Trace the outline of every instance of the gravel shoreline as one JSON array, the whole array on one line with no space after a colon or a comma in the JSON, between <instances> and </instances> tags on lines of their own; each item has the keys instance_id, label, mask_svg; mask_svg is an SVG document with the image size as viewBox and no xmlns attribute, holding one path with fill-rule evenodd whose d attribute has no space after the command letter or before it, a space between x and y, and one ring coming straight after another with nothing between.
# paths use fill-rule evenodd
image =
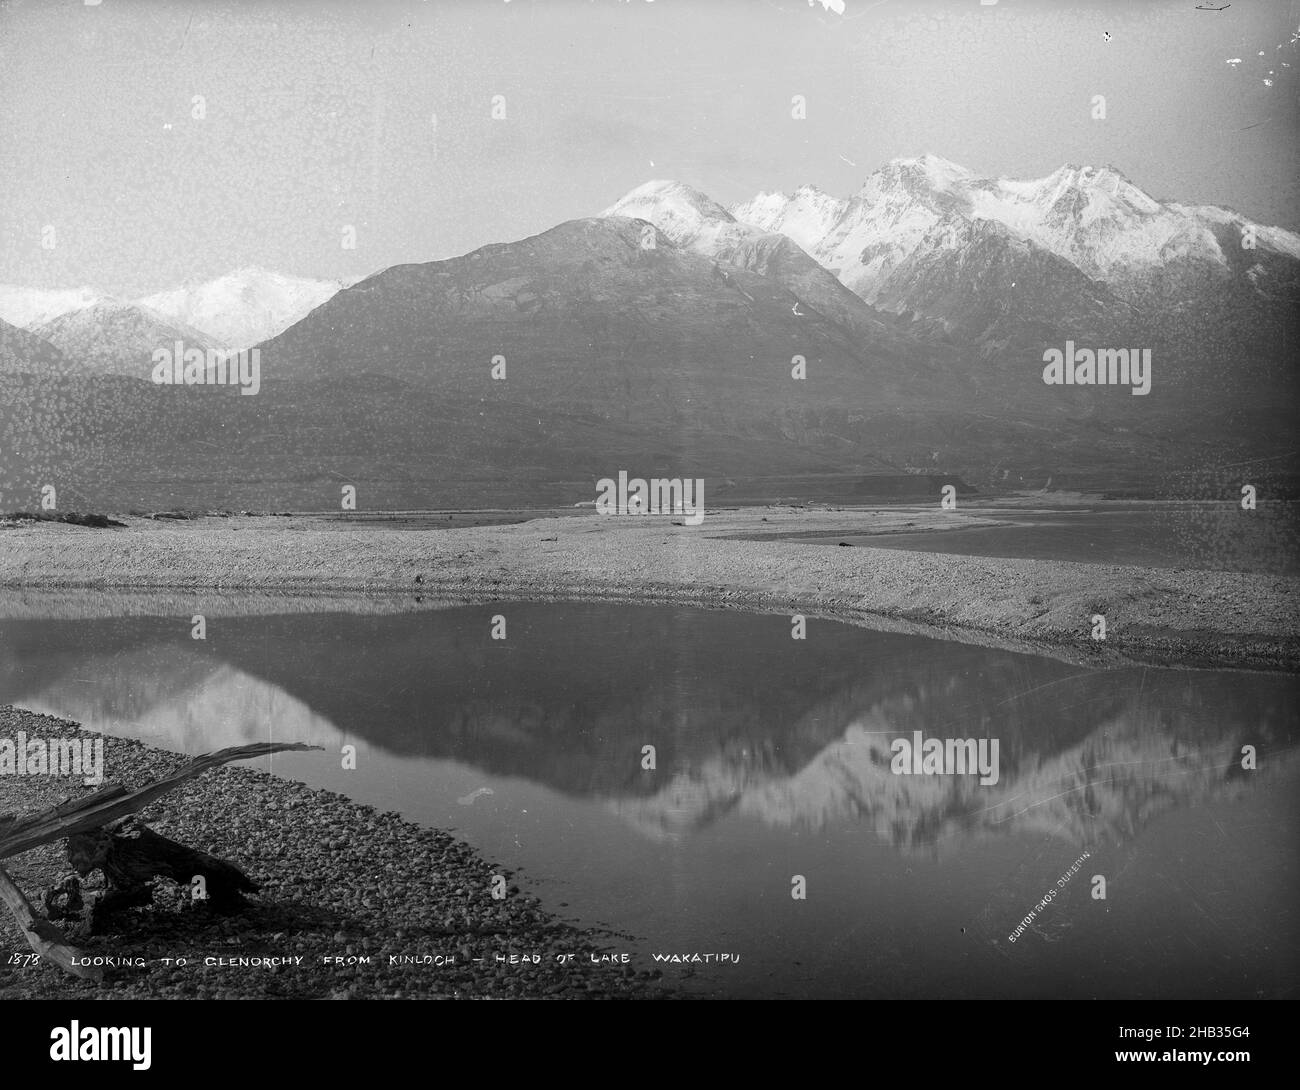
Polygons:
<instances>
[{"instance_id":1,"label":"gravel shoreline","mask_svg":"<svg viewBox=\"0 0 1300 1090\"><path fill-rule=\"evenodd\" d=\"M141 812L153 830L234 862L262 886L243 913L224 917L190 901L174 883L159 881L153 908L126 910L111 933L73 940L85 955L112 959L101 984L80 980L49 964L10 964L11 956L31 952L9 912L0 912L0 999L63 998L308 998L327 999L472 998L650 998L670 995L657 971L638 964L591 960L620 946L617 935L560 921L514 883L508 869L491 865L466 843L340 796L245 767L213 769ZM105 735L104 780L133 788L171 773L190 758ZM91 791L73 776L0 775L0 813L30 812ZM61 841L8 859L3 865L39 911L42 890L70 871ZM5 705L0 708L0 737L53 739L82 733L75 723ZM505 876L508 896L498 901L490 894L494 875ZM270 966L255 959L303 959ZM500 963L496 955L531 959Z\"/></svg>"},{"instance_id":2,"label":"gravel shoreline","mask_svg":"<svg viewBox=\"0 0 1300 1090\"><path fill-rule=\"evenodd\" d=\"M899 533L986 524L976 515L913 509L810 511L782 508L751 508L710 513L698 528L664 516L572 516L485 527L396 531L346 525L346 520L308 516L204 518L186 522L128 518L124 529L96 529L45 523L0 528L0 608L34 589L168 590L386 596L486 599L568 599L680 603L769 612L797 612L869 624L885 618L942 636L1034 650L1061 649L1102 666L1111 661L1294 670L1300 667L1300 579L1286 576L976 557L862 547L844 548L786 540L746 540L757 532ZM1106 615L1105 643L1092 640L1092 615Z\"/></svg>"}]
</instances>

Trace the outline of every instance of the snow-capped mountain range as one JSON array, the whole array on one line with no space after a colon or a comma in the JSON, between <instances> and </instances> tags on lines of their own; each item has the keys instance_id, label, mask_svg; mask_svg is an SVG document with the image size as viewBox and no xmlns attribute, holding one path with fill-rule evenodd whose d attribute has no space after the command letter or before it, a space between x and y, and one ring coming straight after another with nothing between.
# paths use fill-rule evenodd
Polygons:
<instances>
[{"instance_id":1,"label":"snow-capped mountain range","mask_svg":"<svg viewBox=\"0 0 1300 1090\"><path fill-rule=\"evenodd\" d=\"M280 509L320 502L317 476L339 449L359 451L395 506L430 506L427 480L483 503L492 487L503 503L588 478L595 463L663 465L662 476L794 478L939 469L971 482L1070 480L1084 487L1157 491L1188 466L1283 465L1294 444L1300 237L1224 209L1156 200L1111 169L1063 167L1037 182L987 178L928 155L885 164L846 200L806 187L790 195L764 194L729 209L681 182L647 182L599 215L446 260L394 265L350 286L295 281L254 270L128 304L87 293L15 293L23 318L72 302L74 308L36 325L37 341L0 326L0 438L23 458L7 474L14 491L30 490L73 453L103 493L129 505L189 504ZM254 405L199 389L161 393L149 382L152 353L181 336L220 348L259 343L267 385ZM1136 382L1047 384L1042 363L1071 344L1149 354L1155 378L1139 398ZM238 433L275 451L283 472L252 485L193 461L192 442ZM43 408L54 398L112 389L54 428ZM484 397L484 355L510 360L510 377ZM121 419L151 419L147 434L121 432ZM412 461L394 471L393 451Z\"/></svg>"},{"instance_id":2,"label":"snow-capped mountain range","mask_svg":"<svg viewBox=\"0 0 1300 1090\"><path fill-rule=\"evenodd\" d=\"M1067 342L1148 346L1174 364L1162 388L1212 386L1229 396L1269 388L1284 403L1300 293L1300 235L1254 222L1229 209L1156 200L1112 168L1065 166L1038 180L989 179L934 155L892 161L871 174L856 194L840 199L807 185L790 194L764 193L727 209L700 191L671 180L641 184L603 214L647 221L682 249L776 278L806 305L847 329L856 343L901 352L943 374L969 377L996 401L1016 391L1023 410L1042 392L1018 381L1027 360L1040 360L1045 346ZM1172 426L1196 406L1170 400L1165 405ZM989 384L999 370L1009 389ZM942 356L951 349L966 363Z\"/></svg>"},{"instance_id":3,"label":"snow-capped mountain range","mask_svg":"<svg viewBox=\"0 0 1300 1090\"><path fill-rule=\"evenodd\" d=\"M288 328L353 281L333 281L292 277L248 266L212 280L158 293L134 301L121 299L88 288L53 290L32 289L14 285L0 285L0 320L46 337L59 346L59 332L75 328L74 341L84 339L86 326L95 322L97 315L122 323L130 314L134 325L176 330L179 336L199 334L206 345L235 351L259 343Z\"/></svg>"},{"instance_id":4,"label":"snow-capped mountain range","mask_svg":"<svg viewBox=\"0 0 1300 1090\"><path fill-rule=\"evenodd\" d=\"M883 327L879 317L823 266L787 235L737 220L726 209L698 190L675 181L652 181L639 186L601 214L605 217L627 217L653 224L678 247L718 262L725 262L777 280L798 297L857 336L891 336Z\"/></svg>"},{"instance_id":5,"label":"snow-capped mountain range","mask_svg":"<svg viewBox=\"0 0 1300 1090\"><path fill-rule=\"evenodd\" d=\"M764 192L729 209L680 181L651 181L637 187L601 215L648 221L678 248L772 278L855 336L893 336L881 324L879 311L925 315L962 332L958 318L971 312L971 293L989 295L987 284L964 283L957 299L949 282L971 278L962 267L984 269L997 260L1005 295L1047 266L1063 289L1074 279L1096 282L1086 295L1127 304L1200 309L1198 294L1219 283L1268 304L1288 301L1300 282L1300 234L1255 223L1228 209L1156 200L1113 168L1067 165L1036 181L986 177L930 154L891 161L872 173L857 192L843 199L805 185L792 193ZM199 336L211 346L235 351L266 341L288 329L354 282L292 277L248 266L211 280L127 301L84 288L47 291L0 284L0 319L48 339L63 350L85 348L97 315L120 326ZM1003 246L998 256L969 260L972 243L988 250L991 241ZM1042 312L1059 305L1055 296L1040 294L1025 310ZM114 351L102 336L95 369L104 369Z\"/></svg>"},{"instance_id":6,"label":"snow-capped mountain range","mask_svg":"<svg viewBox=\"0 0 1300 1090\"><path fill-rule=\"evenodd\" d=\"M1225 276L1273 255L1300 261L1300 236L1283 229L1256 224L1228 209L1155 200L1113 168L1067 165L1038 180L989 179L941 158L927 154L919 158L894 160L874 172L855 195L840 199L807 185L791 193L763 193L730 209L730 216L740 223L788 236L862 298L873 303L883 292L891 274L944 218L995 221L1014 235L1064 259L1123 298L1138 299L1177 262L1192 262ZM1247 233L1253 233L1253 249L1242 245Z\"/></svg>"}]
</instances>

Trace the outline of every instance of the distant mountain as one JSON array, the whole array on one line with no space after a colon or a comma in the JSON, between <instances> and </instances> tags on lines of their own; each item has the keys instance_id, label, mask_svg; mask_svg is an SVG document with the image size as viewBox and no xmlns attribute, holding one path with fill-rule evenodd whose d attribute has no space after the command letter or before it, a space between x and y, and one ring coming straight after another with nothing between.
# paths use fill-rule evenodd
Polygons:
<instances>
[{"instance_id":1,"label":"distant mountain","mask_svg":"<svg viewBox=\"0 0 1300 1090\"><path fill-rule=\"evenodd\" d=\"M945 213L957 207L946 187L950 164L926 161L896 161L873 174L855 196L842 200L823 193L814 186L803 186L793 194L763 193L731 210L737 219L761 229L786 234L863 299L871 302L886 278Z\"/></svg>"},{"instance_id":2,"label":"distant mountain","mask_svg":"<svg viewBox=\"0 0 1300 1090\"><path fill-rule=\"evenodd\" d=\"M54 290L33 289L15 285L0 284L0 320L21 328L29 329L67 313L86 308L107 300L105 296L89 288Z\"/></svg>"},{"instance_id":3,"label":"distant mountain","mask_svg":"<svg viewBox=\"0 0 1300 1090\"><path fill-rule=\"evenodd\" d=\"M211 346L238 350L268 339L294 323L352 281L333 281L292 277L249 266L203 283L163 291L131 302L86 288L47 291L12 285L0 285L0 320L30 331L94 307L136 306L172 327L197 331Z\"/></svg>"},{"instance_id":4,"label":"distant mountain","mask_svg":"<svg viewBox=\"0 0 1300 1090\"><path fill-rule=\"evenodd\" d=\"M1293 461L1300 238L1223 210L1154 200L1111 169L1066 167L1034 183L989 179L932 156L886 164L843 202L810 188L763 196L730 210L682 182L647 182L597 216L445 261L393 266L345 288L246 269L195 288L149 297L169 310L108 300L62 314L35 328L82 378L6 365L0 399L1 482L23 494L56 472L122 507L334 508L340 481L363 484L367 506L410 507L473 503L570 502L590 498L595 479L618 471L736 481L746 496L800 495L800 480L951 474L979 486L1000 482L1151 493L1167 486L1222 492L1218 473L1287 476ZM260 344L262 389L256 398L210 388L158 388L148 382L155 348L235 344L300 316ZM1152 350L1151 392L1043 383L1044 350L1076 347ZM44 349L24 340L10 357L37 358Z\"/></svg>"},{"instance_id":5,"label":"distant mountain","mask_svg":"<svg viewBox=\"0 0 1300 1090\"><path fill-rule=\"evenodd\" d=\"M607 217L626 217L650 223L682 249L774 278L807 304L862 338L885 339L897 350L906 349L895 330L788 236L741 222L705 194L677 181L653 181L637 187L601 214Z\"/></svg>"},{"instance_id":6,"label":"distant mountain","mask_svg":"<svg viewBox=\"0 0 1300 1090\"><path fill-rule=\"evenodd\" d=\"M649 181L634 189L601 214L606 217L620 217L644 220L655 225L679 247L712 257L761 237L765 232L736 220L726 209L702 192L679 181Z\"/></svg>"},{"instance_id":7,"label":"distant mountain","mask_svg":"<svg viewBox=\"0 0 1300 1090\"><path fill-rule=\"evenodd\" d=\"M887 312L910 318L934 318L913 332L928 339L929 352L936 353L935 339L986 356L994 350L1013 366L1028 358L1024 352L1006 360L1009 339L1031 350L1042 340L1055 341L1058 328L1085 337L1130 316L1128 306L1069 262L993 220L971 220L954 211L943 211L928 229L910 241L907 255L896 262L872 306L858 298L787 236L743 223L702 193L680 183L659 181L639 186L605 212L651 222L682 248L776 278L794 293L857 335L890 337L895 348L920 354L918 342L900 335L897 324L886 323ZM934 361L954 375L960 368L951 352Z\"/></svg>"},{"instance_id":8,"label":"distant mountain","mask_svg":"<svg viewBox=\"0 0 1300 1090\"><path fill-rule=\"evenodd\" d=\"M760 230L784 232L866 301L909 320L909 332L921 340L938 340L955 347L970 378L1015 411L1052 403L1071 414L1116 426L1246 443L1272 461L1288 455L1297 376L1288 362L1300 331L1300 235L1255 223L1230 210L1155 200L1112 168L1066 166L1037 181L990 180L936 156L893 161L873 173L856 195L842 201L805 186L791 195L763 194L731 210L735 218ZM1151 398L1102 400L1102 391L1048 388L1034 374L1046 348L1062 348L1068 339L1083 347L1151 348L1155 362Z\"/></svg>"},{"instance_id":9,"label":"distant mountain","mask_svg":"<svg viewBox=\"0 0 1300 1090\"><path fill-rule=\"evenodd\" d=\"M197 330L168 320L161 315L137 304L118 302L104 302L62 315L36 327L33 332L48 341L61 351L75 370L93 374L117 374L149 379L153 370L153 352L160 348L172 349L179 339L187 349L196 347L204 350L221 347Z\"/></svg>"},{"instance_id":10,"label":"distant mountain","mask_svg":"<svg viewBox=\"0 0 1300 1090\"><path fill-rule=\"evenodd\" d=\"M159 314L174 324L199 330L221 347L239 350L271 338L299 320L344 287L343 282L290 277L251 266L237 270L202 284L161 292L138 300L139 305Z\"/></svg>"},{"instance_id":11,"label":"distant mountain","mask_svg":"<svg viewBox=\"0 0 1300 1090\"><path fill-rule=\"evenodd\" d=\"M1112 167L1063 166L1040 180L988 179L934 155L892 161L874 172L854 196L840 200L807 185L792 194L764 193L730 210L737 220L763 230L785 233L863 298L873 302L894 270L945 215L998 222L1014 234L1070 262L1091 279L1102 282L1119 297L1141 304L1155 294L1172 300L1207 281L1225 281L1254 268L1252 287L1262 294L1283 296L1294 284L1294 263L1300 260L1300 236L1280 228L1259 225L1228 209L1155 200ZM1241 244L1249 234L1254 248Z\"/></svg>"},{"instance_id":12,"label":"distant mountain","mask_svg":"<svg viewBox=\"0 0 1300 1090\"><path fill-rule=\"evenodd\" d=\"M1142 330L1136 310L1075 266L1033 242L1016 236L1000 223L948 214L941 218L894 269L875 301L876 308L912 319L915 334L949 342L965 360L977 384L989 395L1002 397L1022 412L1036 405L1086 411L1097 400L1091 390L1064 390L1042 384L1040 364L1045 347L1062 346L1068 338L1082 345L1128 345L1150 341L1150 330ZM1137 413L1151 415L1151 405L1119 403L1105 404L1113 423ZM1161 401L1155 415L1169 406Z\"/></svg>"},{"instance_id":13,"label":"distant mountain","mask_svg":"<svg viewBox=\"0 0 1300 1090\"><path fill-rule=\"evenodd\" d=\"M575 412L645 426L706 427L741 433L811 439L827 407L874 413L924 408L942 393L941 382L923 360L899 354L893 335L878 342L846 328L789 289L783 280L680 248L667 235L635 220L610 217L572 221L520 242L489 246L455 260L392 267L342 291L290 329L262 345L263 375L274 378L318 378L369 370L456 396ZM493 381L490 368L498 355L506 360L506 381ZM807 381L792 378L795 356L806 360Z\"/></svg>"},{"instance_id":14,"label":"distant mountain","mask_svg":"<svg viewBox=\"0 0 1300 1090\"><path fill-rule=\"evenodd\" d=\"M1274 457L1286 426L1280 414L1259 415L1258 392L1269 388L1283 405L1294 398L1295 379L1281 363L1299 330L1290 303L1300 287L1300 263L1290 256L1300 240L1271 228L1256 228L1257 249L1233 252L1223 224L1236 222L1231 213L1203 208L1193 214L1154 201L1114 172L1067 167L1036 183L990 181L947 161L931 156L892 162L874 173L856 196L841 203L806 186L791 197L766 194L729 212L696 189L662 180L637 187L609 210L650 221L684 247L773 276L843 326L850 336L888 345L934 378L942 375L972 413L1044 414L1155 435L1198 432L1215 441L1240 425ZM1134 401L1089 389L1049 387L1041 381L1043 353L1069 341L1083 347L1150 348L1160 365L1154 396ZM871 305L863 307L827 285L830 272ZM1192 228L1218 222L1223 246ZM809 253L825 264L825 272L813 272ZM763 262L767 253L790 255L781 262ZM1211 405L1221 420L1206 421ZM1163 257L1151 248L1163 240Z\"/></svg>"}]
</instances>

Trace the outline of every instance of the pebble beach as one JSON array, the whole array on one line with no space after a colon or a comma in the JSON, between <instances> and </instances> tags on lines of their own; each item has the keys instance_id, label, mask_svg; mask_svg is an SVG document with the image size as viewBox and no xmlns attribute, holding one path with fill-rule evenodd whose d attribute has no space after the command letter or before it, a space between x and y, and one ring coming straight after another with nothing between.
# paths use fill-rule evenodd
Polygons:
<instances>
[{"instance_id":1,"label":"pebble beach","mask_svg":"<svg viewBox=\"0 0 1300 1090\"><path fill-rule=\"evenodd\" d=\"M30 949L9 913L0 913L0 999L103 997L188 999L645 998L668 995L657 970L623 964L614 953L619 936L566 922L546 913L513 876L449 834L427 829L328 792L236 765L207 772L142 811L153 831L234 862L261 886L242 913L222 916L189 898L189 890L159 879L152 908L126 909L103 935L68 937L105 975L101 983L77 979L54 965L29 962ZM134 788L175 772L188 758L122 739L106 738L106 780ZM0 813L30 813L93 790L72 777L15 775L0 777ZM70 871L61 841L5 860L4 867L39 911L41 892ZM0 709L0 736L51 739L79 734L77 724L7 706ZM491 895L497 874L507 881L503 899Z\"/></svg>"}]
</instances>

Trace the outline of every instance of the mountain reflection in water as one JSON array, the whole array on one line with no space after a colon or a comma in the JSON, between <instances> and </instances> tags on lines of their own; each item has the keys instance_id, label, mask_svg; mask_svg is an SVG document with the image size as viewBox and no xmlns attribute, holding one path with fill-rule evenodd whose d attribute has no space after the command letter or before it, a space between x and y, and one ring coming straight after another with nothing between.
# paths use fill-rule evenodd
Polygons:
<instances>
[{"instance_id":1,"label":"mountain reflection in water","mask_svg":"<svg viewBox=\"0 0 1300 1090\"><path fill-rule=\"evenodd\" d=\"M437 824L456 826L482 849L550 879L576 906L588 885L640 882L597 860L616 851L684 886L664 896L699 901L682 871L686 856L726 858L757 851L747 881L772 868L798 873L782 856L791 846L868 835L905 865L965 866L1010 844L1035 844L1043 866L1002 892L992 888L972 923L996 946L1082 850L1123 849L1162 815L1223 806L1297 781L1295 680L1285 675L1134 668L1098 671L1047 658L811 620L805 641L792 640L789 617L650 606L496 603L389 616L346 614L208 617L206 642L189 639L189 617L0 621L0 700L71 717L92 728L191 753L269 737L322 744L329 755L356 744L361 775L341 773L336 758L274 758L274 769ZM976 776L892 774L890 741L916 731L928 737L1000 739L1000 775L996 785L980 786ZM1277 827L1272 851L1295 843L1294 825ZM508 639L491 640L491 617L507 617ZM593 894L593 905L613 914L621 898ZM1240 768L1244 745L1255 746L1257 771ZM655 746L656 770L642 769L643 746ZM1056 926L1071 919L1063 904L1051 913Z\"/></svg>"}]
</instances>

